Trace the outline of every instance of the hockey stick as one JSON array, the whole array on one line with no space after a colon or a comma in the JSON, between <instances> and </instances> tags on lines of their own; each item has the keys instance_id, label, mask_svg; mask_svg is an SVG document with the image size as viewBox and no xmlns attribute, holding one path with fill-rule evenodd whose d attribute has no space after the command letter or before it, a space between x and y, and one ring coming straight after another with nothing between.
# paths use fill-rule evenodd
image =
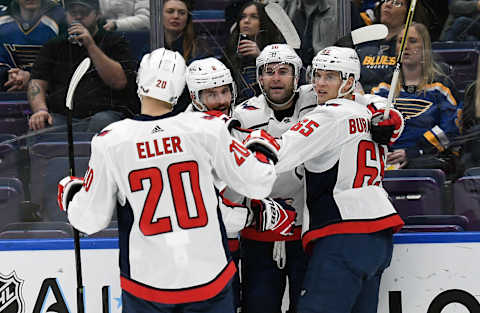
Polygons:
<instances>
[{"instance_id":1,"label":"hockey stick","mask_svg":"<svg viewBox=\"0 0 480 313\"><path fill-rule=\"evenodd\" d=\"M74 152L72 124L73 106L72 99L77 85L88 69L90 65L90 58L86 57L79 65L76 69L72 77L68 88L66 100L66 106L68 110L67 124L68 140L69 163L70 171L70 176L75 176ZM81 259L80 250L80 246L79 231L72 226L74 237L74 244L76 268L77 288L77 313L84 313L84 289L82 279Z\"/></svg>"},{"instance_id":2,"label":"hockey stick","mask_svg":"<svg viewBox=\"0 0 480 313\"><path fill-rule=\"evenodd\" d=\"M402 39L399 53L396 60L396 64L392 79L385 109L384 114L384 119L387 119L389 116L389 112L392 106L394 93L397 85L401 68L401 64L403 55L406 45L407 37L409 28L413 20L414 13L417 0L412 0L410 6L406 20L404 31Z\"/></svg>"},{"instance_id":3,"label":"hockey stick","mask_svg":"<svg viewBox=\"0 0 480 313\"><path fill-rule=\"evenodd\" d=\"M295 49L299 49L301 46L301 41L299 36L291 20L281 6L276 3L270 2L265 6L265 11L268 16L278 29L286 41L286 43Z\"/></svg>"},{"instance_id":4,"label":"hockey stick","mask_svg":"<svg viewBox=\"0 0 480 313\"><path fill-rule=\"evenodd\" d=\"M352 31L351 35L353 43L355 46L362 43L372 41L381 40L386 38L388 34L388 29L386 25L382 24L375 24L373 25L365 26Z\"/></svg>"}]
</instances>

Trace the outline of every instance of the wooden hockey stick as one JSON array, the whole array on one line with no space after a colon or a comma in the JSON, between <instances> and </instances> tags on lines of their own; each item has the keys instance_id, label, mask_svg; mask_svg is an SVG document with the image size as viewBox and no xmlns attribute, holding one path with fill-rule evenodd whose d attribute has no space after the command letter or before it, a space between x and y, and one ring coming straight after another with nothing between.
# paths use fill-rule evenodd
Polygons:
<instances>
[{"instance_id":1,"label":"wooden hockey stick","mask_svg":"<svg viewBox=\"0 0 480 313\"><path fill-rule=\"evenodd\" d=\"M402 39L399 53L396 60L396 64L391 83L384 114L384 119L387 119L389 116L389 112L392 106L394 93L397 85L401 68L401 64L403 56L404 51L406 46L407 37L409 28L413 20L414 13L417 0L412 0L410 6L406 20L405 27Z\"/></svg>"},{"instance_id":2,"label":"wooden hockey stick","mask_svg":"<svg viewBox=\"0 0 480 313\"><path fill-rule=\"evenodd\" d=\"M73 107L73 96L78 83L87 71L91 63L90 58L86 57L79 65L76 69L72 77L67 91L66 104L68 111L67 121L68 143L70 176L75 176L74 152L73 135L72 123ZM84 313L84 289L82 276L81 261L80 246L79 231L72 226L74 238L74 244L76 268L77 288L77 313Z\"/></svg>"},{"instance_id":3,"label":"wooden hockey stick","mask_svg":"<svg viewBox=\"0 0 480 313\"><path fill-rule=\"evenodd\" d=\"M291 20L281 6L276 3L270 2L265 6L265 11L268 16L272 21L278 29L286 41L286 43L295 49L299 49L301 46L301 41L299 36Z\"/></svg>"}]
</instances>

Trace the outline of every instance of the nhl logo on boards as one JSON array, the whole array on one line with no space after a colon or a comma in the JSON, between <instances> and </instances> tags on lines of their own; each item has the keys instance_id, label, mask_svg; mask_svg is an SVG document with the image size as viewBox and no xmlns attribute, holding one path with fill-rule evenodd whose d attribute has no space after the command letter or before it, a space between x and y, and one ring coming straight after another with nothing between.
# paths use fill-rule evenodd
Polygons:
<instances>
[{"instance_id":1,"label":"nhl logo on boards","mask_svg":"<svg viewBox=\"0 0 480 313\"><path fill-rule=\"evenodd\" d=\"M6 276L0 273L0 313L24 313L25 303L22 294L22 289L24 280L18 278L14 270L13 272Z\"/></svg>"}]
</instances>

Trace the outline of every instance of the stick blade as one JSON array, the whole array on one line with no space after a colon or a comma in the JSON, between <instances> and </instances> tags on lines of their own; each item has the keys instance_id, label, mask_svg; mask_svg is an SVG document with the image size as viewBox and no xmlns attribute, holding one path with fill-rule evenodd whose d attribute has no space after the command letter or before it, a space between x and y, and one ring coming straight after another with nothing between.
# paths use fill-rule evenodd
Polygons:
<instances>
[{"instance_id":1,"label":"stick blade","mask_svg":"<svg viewBox=\"0 0 480 313\"><path fill-rule=\"evenodd\" d=\"M352 40L355 46L356 45L366 42L371 41L381 40L386 38L388 34L388 27L383 24L375 24L359 28L351 32Z\"/></svg>"},{"instance_id":2,"label":"stick blade","mask_svg":"<svg viewBox=\"0 0 480 313\"><path fill-rule=\"evenodd\" d=\"M269 2L265 7L265 11L268 16L272 21L281 33L285 39L287 44L295 49L299 49L301 45L301 41L299 36L291 20L283 9L279 4L273 2Z\"/></svg>"},{"instance_id":3,"label":"stick blade","mask_svg":"<svg viewBox=\"0 0 480 313\"><path fill-rule=\"evenodd\" d=\"M82 61L76 69L72 77L68 88L66 100L66 106L69 110L73 110L73 105L72 103L74 92L79 82L84 75L87 71L90 66L91 62L90 58L87 57Z\"/></svg>"}]
</instances>

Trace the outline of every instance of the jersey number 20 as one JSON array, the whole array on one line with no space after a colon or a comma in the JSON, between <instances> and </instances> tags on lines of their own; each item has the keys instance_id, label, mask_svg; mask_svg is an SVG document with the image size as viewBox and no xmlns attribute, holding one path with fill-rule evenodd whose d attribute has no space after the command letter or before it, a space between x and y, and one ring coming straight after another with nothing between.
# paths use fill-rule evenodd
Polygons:
<instances>
[{"instance_id":1,"label":"jersey number 20","mask_svg":"<svg viewBox=\"0 0 480 313\"><path fill-rule=\"evenodd\" d=\"M167 173L177 219L179 226L184 229L203 227L208 223L208 218L206 209L201 192L199 182L199 177L198 164L193 161L184 162L171 164L167 169ZM144 205L140 220L140 229L145 236L150 236L172 231L171 217L164 217L160 218L155 221L153 219L164 187L162 173L159 168L153 167L132 171L129 175L129 182L131 191L136 192L144 189L142 181L149 180L150 186ZM196 216L191 217L187 205L183 180L182 173L188 173L196 209Z\"/></svg>"}]
</instances>

